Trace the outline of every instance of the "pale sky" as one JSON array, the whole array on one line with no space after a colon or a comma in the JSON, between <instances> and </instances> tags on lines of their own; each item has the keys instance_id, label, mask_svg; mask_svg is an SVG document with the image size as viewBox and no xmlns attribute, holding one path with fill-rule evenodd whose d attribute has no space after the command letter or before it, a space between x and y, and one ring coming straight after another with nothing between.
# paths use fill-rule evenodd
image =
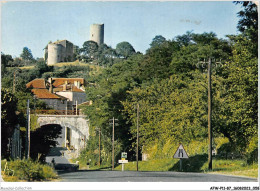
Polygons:
<instances>
[{"instance_id":1,"label":"pale sky","mask_svg":"<svg viewBox=\"0 0 260 191\"><path fill-rule=\"evenodd\" d=\"M90 25L94 23L104 23L105 27L104 40L106 44L115 48L117 44L123 41L127 41L138 51L145 53L149 46L153 38L157 35L161 35L168 39L172 39L178 35L184 34L188 31L192 31L195 33L212 32L216 33L218 38L225 38L225 35L239 33L236 28L238 21L237 12L241 10L241 6L235 4L230 1L191 1L189 2L175 1L156 2L152 1L113 2L59 1L55 2L45 1L35 1L33 2L26 1L22 2L13 2L1 3L1 52L17 57L21 54L23 47L27 47L31 50L34 57L43 57L43 49L49 41L61 40L66 39L81 47L83 43L89 39L89 35Z\"/></svg>"}]
</instances>

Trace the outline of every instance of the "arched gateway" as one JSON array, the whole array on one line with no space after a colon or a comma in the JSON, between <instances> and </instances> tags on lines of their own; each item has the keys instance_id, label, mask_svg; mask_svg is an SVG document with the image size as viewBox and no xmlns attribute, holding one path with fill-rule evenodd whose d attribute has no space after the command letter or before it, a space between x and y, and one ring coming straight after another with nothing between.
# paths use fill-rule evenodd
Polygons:
<instances>
[{"instance_id":1,"label":"arched gateway","mask_svg":"<svg viewBox=\"0 0 260 191\"><path fill-rule=\"evenodd\" d=\"M85 148L86 144L86 141L89 137L89 122L84 115L42 115L38 114L37 124L40 126L51 124L59 124L62 128L62 132L61 137L57 139L58 143L57 147L66 147L75 151L76 156L78 156L81 150Z\"/></svg>"}]
</instances>

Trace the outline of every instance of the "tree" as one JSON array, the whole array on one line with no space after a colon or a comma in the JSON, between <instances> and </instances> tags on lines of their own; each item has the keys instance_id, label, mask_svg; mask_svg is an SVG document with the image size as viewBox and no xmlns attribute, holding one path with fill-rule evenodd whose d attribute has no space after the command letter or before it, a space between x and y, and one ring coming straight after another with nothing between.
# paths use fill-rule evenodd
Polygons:
<instances>
[{"instance_id":1,"label":"tree","mask_svg":"<svg viewBox=\"0 0 260 191\"><path fill-rule=\"evenodd\" d=\"M179 43L180 46L187 46L193 43L192 40L192 31L187 31L186 34L177 36L176 38L175 36L175 41Z\"/></svg>"},{"instance_id":2,"label":"tree","mask_svg":"<svg viewBox=\"0 0 260 191\"><path fill-rule=\"evenodd\" d=\"M101 44L98 48L97 52L96 53L96 57L98 61L98 64L104 66L112 66L114 62L114 58L116 57L116 53L115 50L105 44Z\"/></svg>"},{"instance_id":3,"label":"tree","mask_svg":"<svg viewBox=\"0 0 260 191\"><path fill-rule=\"evenodd\" d=\"M130 56L134 54L135 52L135 50L132 45L128 42L124 42L126 41L119 43L116 45L116 53L120 56L126 59Z\"/></svg>"},{"instance_id":4,"label":"tree","mask_svg":"<svg viewBox=\"0 0 260 191\"><path fill-rule=\"evenodd\" d=\"M95 55L98 49L98 44L94 41L87 41L83 43L83 47L80 50L80 51L83 56L84 57L88 60L93 60L95 59Z\"/></svg>"},{"instance_id":5,"label":"tree","mask_svg":"<svg viewBox=\"0 0 260 191\"><path fill-rule=\"evenodd\" d=\"M5 75L6 67L9 66L9 62L13 61L13 59L11 55L5 55L5 54L1 52L1 74L3 77L4 73Z\"/></svg>"},{"instance_id":6,"label":"tree","mask_svg":"<svg viewBox=\"0 0 260 191\"><path fill-rule=\"evenodd\" d=\"M10 154L8 150L8 139L11 138L12 135L15 128L15 127L18 123L16 112L17 108L17 100L15 96L7 89L3 89L2 87L1 92L1 154L3 158L7 158L11 155Z\"/></svg>"},{"instance_id":7,"label":"tree","mask_svg":"<svg viewBox=\"0 0 260 191\"><path fill-rule=\"evenodd\" d=\"M224 65L225 77L220 86L225 88L221 93L222 94L221 99L222 104L218 111L219 124L216 127L216 131L223 133L227 137L228 137L232 145L239 150L244 155L246 151L250 152L257 148L258 116L258 68L257 57L254 57L248 46L249 45L248 40L242 35L240 35L235 38L236 42L233 48L233 55L230 62ZM251 151L249 148L251 144Z\"/></svg>"},{"instance_id":8,"label":"tree","mask_svg":"<svg viewBox=\"0 0 260 191\"><path fill-rule=\"evenodd\" d=\"M28 47L24 47L22 52L20 56L23 60L30 61L34 60L33 59L33 56L31 51Z\"/></svg>"},{"instance_id":9,"label":"tree","mask_svg":"<svg viewBox=\"0 0 260 191\"><path fill-rule=\"evenodd\" d=\"M151 43L150 44L150 48L151 48L162 45L165 41L166 43L166 38L160 35L156 35L153 39Z\"/></svg>"},{"instance_id":10,"label":"tree","mask_svg":"<svg viewBox=\"0 0 260 191\"><path fill-rule=\"evenodd\" d=\"M258 9L257 4L251 1L237 1L234 3L238 4L242 4L242 5L244 9L239 12L238 11L238 16L240 19L237 26L238 30L244 34L246 36L253 41L254 46L252 52L253 50L254 55L257 55L258 51Z\"/></svg>"}]
</instances>

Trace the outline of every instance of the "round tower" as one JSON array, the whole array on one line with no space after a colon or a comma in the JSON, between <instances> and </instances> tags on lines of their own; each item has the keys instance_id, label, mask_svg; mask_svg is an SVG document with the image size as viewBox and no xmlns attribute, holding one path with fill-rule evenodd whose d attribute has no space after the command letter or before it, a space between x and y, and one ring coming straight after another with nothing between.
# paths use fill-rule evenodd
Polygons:
<instances>
[{"instance_id":1,"label":"round tower","mask_svg":"<svg viewBox=\"0 0 260 191\"><path fill-rule=\"evenodd\" d=\"M60 62L61 60L62 50L62 46L59 44L48 44L48 59L47 63L48 65L52 65Z\"/></svg>"},{"instance_id":2,"label":"round tower","mask_svg":"<svg viewBox=\"0 0 260 191\"><path fill-rule=\"evenodd\" d=\"M104 24L92 24L90 27L90 40L94 41L99 45L104 43Z\"/></svg>"}]
</instances>

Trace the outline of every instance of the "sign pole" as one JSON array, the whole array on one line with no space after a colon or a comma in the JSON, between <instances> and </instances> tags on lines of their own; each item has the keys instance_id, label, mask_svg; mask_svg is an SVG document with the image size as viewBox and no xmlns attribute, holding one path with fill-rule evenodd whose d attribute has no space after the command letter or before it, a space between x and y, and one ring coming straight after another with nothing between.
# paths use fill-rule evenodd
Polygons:
<instances>
[{"instance_id":1,"label":"sign pole","mask_svg":"<svg viewBox=\"0 0 260 191\"><path fill-rule=\"evenodd\" d=\"M180 167L180 171L183 171L182 164L183 160L182 162L182 159L188 159L189 157L182 144L180 144L173 157L174 158L180 159L179 163Z\"/></svg>"},{"instance_id":2,"label":"sign pole","mask_svg":"<svg viewBox=\"0 0 260 191\"><path fill-rule=\"evenodd\" d=\"M122 163L122 171L124 171L124 163Z\"/></svg>"}]
</instances>

